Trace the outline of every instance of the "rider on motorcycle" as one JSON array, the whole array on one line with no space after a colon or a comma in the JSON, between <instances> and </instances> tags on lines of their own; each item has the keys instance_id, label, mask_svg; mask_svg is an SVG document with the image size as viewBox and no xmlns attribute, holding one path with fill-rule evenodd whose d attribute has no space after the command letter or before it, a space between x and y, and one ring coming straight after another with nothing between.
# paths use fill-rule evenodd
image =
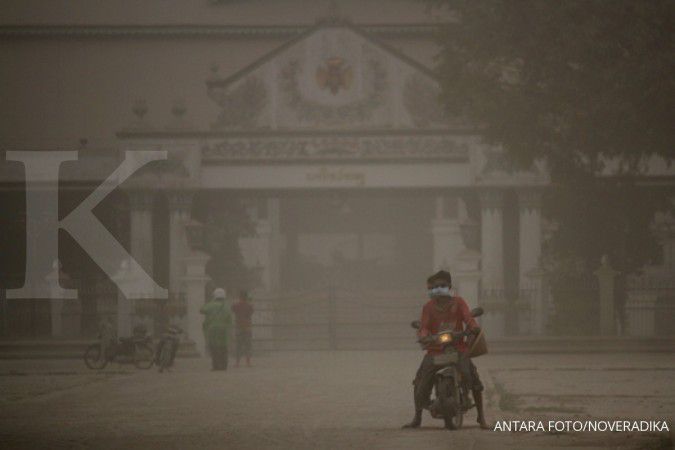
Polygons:
<instances>
[{"instance_id":1,"label":"rider on motorcycle","mask_svg":"<svg viewBox=\"0 0 675 450\"><path fill-rule=\"evenodd\" d=\"M425 337L435 334L444 326L451 325L454 331L463 331L464 325L477 336L480 331L479 326L471 315L469 308L464 299L458 296L453 297L450 292L452 282L450 273L446 271L439 271L427 279L427 284L430 300L423 307L418 337L423 341ZM434 363L433 356L442 353L442 348L432 343L424 345L427 352L423 359L413 382L414 388L415 412L414 419L403 428L416 428L421 425L422 413L423 409L429 405L434 382L434 376L438 368ZM481 429L489 429L484 414L482 393L483 387L475 366L467 355L468 347L462 338L453 344L461 355L460 366L464 381L472 392L478 414L477 421Z\"/></svg>"}]
</instances>

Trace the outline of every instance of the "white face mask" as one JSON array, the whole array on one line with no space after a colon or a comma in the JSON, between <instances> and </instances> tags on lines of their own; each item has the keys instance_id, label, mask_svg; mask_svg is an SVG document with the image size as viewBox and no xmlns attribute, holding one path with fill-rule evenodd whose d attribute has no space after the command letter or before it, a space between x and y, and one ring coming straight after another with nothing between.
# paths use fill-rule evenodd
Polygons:
<instances>
[{"instance_id":1,"label":"white face mask","mask_svg":"<svg viewBox=\"0 0 675 450\"><path fill-rule=\"evenodd\" d=\"M451 295L450 287L444 286L440 287L437 287L433 288L428 291L428 294L430 298L439 297L450 297Z\"/></svg>"}]
</instances>

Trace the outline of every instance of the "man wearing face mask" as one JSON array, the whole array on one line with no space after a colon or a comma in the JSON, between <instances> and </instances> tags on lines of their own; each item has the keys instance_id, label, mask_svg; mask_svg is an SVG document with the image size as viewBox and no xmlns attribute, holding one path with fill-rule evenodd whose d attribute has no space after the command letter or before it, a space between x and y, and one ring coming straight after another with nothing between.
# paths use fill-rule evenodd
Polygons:
<instances>
[{"instance_id":1,"label":"man wearing face mask","mask_svg":"<svg viewBox=\"0 0 675 450\"><path fill-rule=\"evenodd\" d=\"M437 333L444 324L450 324L455 331L463 331L464 325L476 335L481 331L476 321L471 315L468 305L461 297L451 295L452 282L450 273L446 271L439 271L427 279L427 287L430 299L423 307L418 335L420 339ZM422 412L429 404L434 381L434 376L438 368L433 361L433 356L442 353L442 347L433 343L424 345L427 351L417 372L414 382L415 415L412 421L403 428L418 428L421 424ZM489 429L484 414L482 393L483 387L475 367L468 356L468 348L466 343L463 339L453 343L462 357L463 374L472 392L478 414L477 421L481 429Z\"/></svg>"}]
</instances>

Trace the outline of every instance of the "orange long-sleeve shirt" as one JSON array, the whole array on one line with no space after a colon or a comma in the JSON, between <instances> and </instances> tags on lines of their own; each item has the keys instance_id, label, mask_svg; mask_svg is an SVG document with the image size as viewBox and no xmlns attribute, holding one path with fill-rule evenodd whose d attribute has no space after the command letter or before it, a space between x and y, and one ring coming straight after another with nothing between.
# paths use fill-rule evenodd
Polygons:
<instances>
[{"instance_id":1,"label":"orange long-sleeve shirt","mask_svg":"<svg viewBox=\"0 0 675 450\"><path fill-rule=\"evenodd\" d=\"M432 334L436 334L441 328L450 328L455 331L463 331L465 324L468 329L473 329L479 327L476 321L471 315L468 305L463 298L456 296L442 309L437 306L437 302L433 299L427 302L422 309L421 324L418 334L419 337L424 337ZM431 344L427 346L427 353L432 355L442 353L442 346L437 344ZM453 344L459 352L466 352L467 350L465 339L455 341Z\"/></svg>"}]
</instances>

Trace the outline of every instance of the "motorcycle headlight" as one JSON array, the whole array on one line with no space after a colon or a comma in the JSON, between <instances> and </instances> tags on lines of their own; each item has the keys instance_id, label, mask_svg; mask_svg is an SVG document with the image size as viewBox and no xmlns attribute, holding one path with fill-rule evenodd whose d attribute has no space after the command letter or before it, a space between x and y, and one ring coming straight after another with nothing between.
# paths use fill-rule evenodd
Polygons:
<instances>
[{"instance_id":1,"label":"motorcycle headlight","mask_svg":"<svg viewBox=\"0 0 675 450\"><path fill-rule=\"evenodd\" d=\"M449 333L443 333L445 334L441 334L438 339L440 343L447 343L452 341L452 335Z\"/></svg>"}]
</instances>

